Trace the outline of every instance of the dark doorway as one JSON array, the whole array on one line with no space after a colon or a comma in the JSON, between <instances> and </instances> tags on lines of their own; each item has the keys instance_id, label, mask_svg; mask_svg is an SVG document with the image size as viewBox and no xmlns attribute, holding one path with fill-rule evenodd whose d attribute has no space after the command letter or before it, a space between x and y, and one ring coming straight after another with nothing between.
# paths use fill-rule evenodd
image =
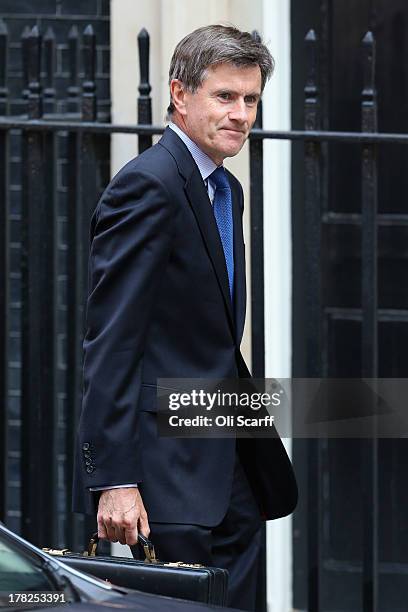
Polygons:
<instances>
[{"instance_id":1,"label":"dark doorway","mask_svg":"<svg viewBox=\"0 0 408 612\"><path fill-rule=\"evenodd\" d=\"M361 42L368 29L373 32L377 45L376 83L378 96L378 132L406 133L408 126L408 69L405 60L408 42L408 4L403 0L345 0L341 2L292 0L292 129L304 129L303 92L306 75L304 37L311 27L316 30L320 46L320 91L323 102L323 129L335 131L361 131L361 92L363 85ZM311 441L294 440L294 460L300 487L300 502L294 518L294 609L310 609L311 568L308 553L308 538L313 537L311 527L319 534L318 591L316 610L357 612L363 609L362 571L364 550L363 535L367 514L363 501L365 478L362 459L362 442L357 440L337 440L319 441L317 473L318 484L311 482L306 466ZM321 309L322 354L320 376L341 377L361 377L363 356L361 338L362 316L361 291L361 144L333 143L321 147L324 163L321 209L322 250L319 274L322 282ZM408 370L407 352L408 328L408 149L405 145L380 144L378 151L378 377L406 377ZM406 517L408 498L404 475L408 464L408 449L405 440L380 440L378 446L378 605L376 609L386 612L405 611L408 594L408 523ZM293 376L298 377L310 376L305 355L305 324L307 317L304 257L306 243L304 211L304 144L293 143L293 209ZM309 498L312 490L317 490L317 499Z\"/></svg>"}]
</instances>

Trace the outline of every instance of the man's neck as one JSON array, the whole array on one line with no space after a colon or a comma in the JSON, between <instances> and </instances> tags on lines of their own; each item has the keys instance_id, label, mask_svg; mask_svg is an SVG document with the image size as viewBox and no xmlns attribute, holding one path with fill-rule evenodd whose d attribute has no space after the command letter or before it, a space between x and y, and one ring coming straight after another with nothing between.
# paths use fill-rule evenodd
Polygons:
<instances>
[{"instance_id":1,"label":"man's neck","mask_svg":"<svg viewBox=\"0 0 408 612\"><path fill-rule=\"evenodd\" d=\"M170 130L175 132L179 138L183 141L197 165L204 182L216 168L217 166L211 158L197 145L195 141L190 138L187 133L182 130L175 122L171 122L169 126Z\"/></svg>"},{"instance_id":2,"label":"man's neck","mask_svg":"<svg viewBox=\"0 0 408 612\"><path fill-rule=\"evenodd\" d=\"M185 125L185 123L183 119L179 114L175 112L170 118L170 121L174 124L181 130L192 140L194 140L190 135Z\"/></svg>"},{"instance_id":3,"label":"man's neck","mask_svg":"<svg viewBox=\"0 0 408 612\"><path fill-rule=\"evenodd\" d=\"M211 159L216 166L219 166L223 164L223 159L219 160L216 160L210 155L205 151L203 149L196 141L193 136L189 132L186 126L184 120L182 116L175 112L170 118L170 121L180 129L205 155Z\"/></svg>"}]
</instances>

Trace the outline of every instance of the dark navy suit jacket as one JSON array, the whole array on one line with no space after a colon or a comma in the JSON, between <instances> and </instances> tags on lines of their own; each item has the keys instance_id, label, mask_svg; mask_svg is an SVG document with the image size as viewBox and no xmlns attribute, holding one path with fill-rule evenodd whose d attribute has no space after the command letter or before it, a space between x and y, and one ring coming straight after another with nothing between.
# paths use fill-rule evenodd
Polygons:
<instances>
[{"instance_id":1,"label":"dark navy suit jacket","mask_svg":"<svg viewBox=\"0 0 408 612\"><path fill-rule=\"evenodd\" d=\"M84 398L77 443L74 485L74 510L91 512L95 511L90 487L138 482L150 522L181 522L213 527L222 520L228 506L237 449L264 518L275 518L290 513L296 505L297 490L291 464L280 440L184 439L158 437L156 430L156 387L158 378L233 378L250 376L239 349L244 326L246 297L245 280L245 258L242 226L243 194L240 182L228 171L232 191L234 232L234 300L231 304L226 266L221 242L206 188L191 154L176 133L168 128L159 143L129 162L112 180L103 194L92 219L86 337L84 343Z\"/></svg>"}]
</instances>

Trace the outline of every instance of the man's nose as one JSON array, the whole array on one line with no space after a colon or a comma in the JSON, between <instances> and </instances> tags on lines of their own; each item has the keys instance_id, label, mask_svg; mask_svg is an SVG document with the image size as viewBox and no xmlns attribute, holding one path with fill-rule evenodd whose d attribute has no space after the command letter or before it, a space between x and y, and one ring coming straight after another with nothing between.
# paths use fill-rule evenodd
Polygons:
<instances>
[{"instance_id":1,"label":"man's nose","mask_svg":"<svg viewBox=\"0 0 408 612\"><path fill-rule=\"evenodd\" d=\"M248 118L248 110L246 105L244 99L238 99L229 113L229 118L232 120L238 121L242 123L246 122Z\"/></svg>"}]
</instances>

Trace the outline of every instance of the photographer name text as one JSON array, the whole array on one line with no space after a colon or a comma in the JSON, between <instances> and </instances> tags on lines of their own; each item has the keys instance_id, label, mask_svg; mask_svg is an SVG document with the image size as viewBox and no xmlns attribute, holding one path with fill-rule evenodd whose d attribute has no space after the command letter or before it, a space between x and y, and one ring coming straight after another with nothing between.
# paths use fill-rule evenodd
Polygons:
<instances>
[{"instance_id":1,"label":"photographer name text","mask_svg":"<svg viewBox=\"0 0 408 612\"><path fill-rule=\"evenodd\" d=\"M182 417L178 415L171 415L168 420L171 427L198 427L202 428L221 427L272 427L274 420L274 416L270 415L261 417L245 417L242 415L234 416L236 415L219 415L213 418L208 416L200 415L193 417Z\"/></svg>"}]
</instances>

